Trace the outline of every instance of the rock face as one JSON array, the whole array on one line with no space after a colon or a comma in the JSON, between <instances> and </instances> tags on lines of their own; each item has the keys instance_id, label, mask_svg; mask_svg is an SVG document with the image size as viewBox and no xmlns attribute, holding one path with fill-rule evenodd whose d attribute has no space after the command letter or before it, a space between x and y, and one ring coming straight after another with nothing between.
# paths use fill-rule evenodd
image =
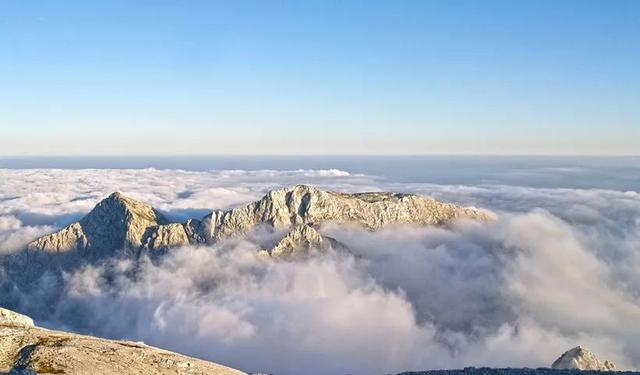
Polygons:
<instances>
[{"instance_id":1,"label":"rock face","mask_svg":"<svg viewBox=\"0 0 640 375\"><path fill-rule=\"evenodd\" d=\"M224 239L245 234L262 224L277 229L290 229L290 233L268 253L281 254L312 246L327 247L333 242L324 238L313 228L325 223L349 224L353 223L369 230L376 230L391 224L439 225L461 218L488 220L487 214L475 209L439 202L430 198L409 194L379 193L367 193L349 194L324 191L310 186L298 185L290 188L271 191L260 200L232 210L215 210L201 220L192 219L182 224L170 224L152 207L129 198L120 193L114 193L100 203L81 221L50 235L45 236L29 244L27 249L48 252L66 252L73 250L92 256L124 250L139 251L160 251L189 244L212 244Z\"/></svg>"},{"instance_id":2,"label":"rock face","mask_svg":"<svg viewBox=\"0 0 640 375\"><path fill-rule=\"evenodd\" d=\"M108 340L56 331L25 325L14 324L4 321L0 316L0 373L21 374L62 374L75 375L99 373L109 375L114 374L187 374L242 375L243 372L211 362L195 359L135 342ZM30 319L19 314L10 312L15 315Z\"/></svg>"},{"instance_id":3,"label":"rock face","mask_svg":"<svg viewBox=\"0 0 640 375\"><path fill-rule=\"evenodd\" d=\"M2 308L0 308L0 324L7 325L14 325L30 327L34 327L34 322L30 317L17 313L13 311Z\"/></svg>"},{"instance_id":4,"label":"rock face","mask_svg":"<svg viewBox=\"0 0 640 375\"><path fill-rule=\"evenodd\" d=\"M310 186L299 185L291 188L272 191L260 200L244 207L226 211L215 211L203 219L201 226L205 238L214 241L246 232L258 224L266 223L277 228L290 228L299 225L312 225L326 223L356 223L370 230L376 230L386 225L395 224L437 225L462 217L476 219L487 219L486 215L475 209L461 207L451 204L439 202L429 198L408 194L378 193L368 193L348 194L324 191Z\"/></svg>"},{"instance_id":5,"label":"rock face","mask_svg":"<svg viewBox=\"0 0 640 375\"><path fill-rule=\"evenodd\" d=\"M53 234L42 237L28 245L27 250L39 250L47 252L64 252L75 250L88 257L98 257L119 250L139 249L146 242L149 235L148 229L156 227L167 222L154 208L116 192L102 201L88 214L82 220L67 227ZM170 238L165 240L170 243Z\"/></svg>"},{"instance_id":6,"label":"rock face","mask_svg":"<svg viewBox=\"0 0 640 375\"><path fill-rule=\"evenodd\" d=\"M269 251L267 251L270 256L278 258L288 258L307 255L309 251L325 251L331 249L338 249L344 247L338 241L330 237L323 236L310 225L298 225L284 237Z\"/></svg>"},{"instance_id":7,"label":"rock face","mask_svg":"<svg viewBox=\"0 0 640 375\"><path fill-rule=\"evenodd\" d=\"M615 365L611 362L607 360L603 361L599 360L593 353L579 346L569 350L561 355L557 360L552 363L552 368L560 370L565 369L589 370L608 371L615 371Z\"/></svg>"}]
</instances>

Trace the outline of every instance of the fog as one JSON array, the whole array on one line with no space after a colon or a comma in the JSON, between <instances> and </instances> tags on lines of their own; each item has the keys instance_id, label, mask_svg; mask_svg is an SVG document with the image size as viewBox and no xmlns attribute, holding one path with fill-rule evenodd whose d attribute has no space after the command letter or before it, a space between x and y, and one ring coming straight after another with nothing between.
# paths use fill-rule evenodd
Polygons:
<instances>
[{"instance_id":1,"label":"fog","mask_svg":"<svg viewBox=\"0 0 640 375\"><path fill-rule=\"evenodd\" d=\"M350 252L326 253L302 261L271 261L257 256L258 245L248 240L231 240L215 246L175 248L161 259L121 260L82 267L60 275L51 272L35 275L30 288L15 282L3 269L0 304L31 315L39 325L108 337L136 340L246 370L284 374L380 374L416 369L459 368L467 366L522 367L548 366L565 350L581 344L625 370L640 368L640 196L637 192L594 189L539 188L499 185L444 185L398 182L336 170L254 171L84 170L0 170L0 253L10 256L39 235L51 232L81 217L110 192L118 190L157 207L175 221L202 216L211 209L234 207L256 199L270 189L302 182L345 192L380 190L421 193L445 200L486 208L497 214L495 223L460 222L444 227L388 227L375 233L327 224L320 231L347 245Z\"/></svg>"}]
</instances>

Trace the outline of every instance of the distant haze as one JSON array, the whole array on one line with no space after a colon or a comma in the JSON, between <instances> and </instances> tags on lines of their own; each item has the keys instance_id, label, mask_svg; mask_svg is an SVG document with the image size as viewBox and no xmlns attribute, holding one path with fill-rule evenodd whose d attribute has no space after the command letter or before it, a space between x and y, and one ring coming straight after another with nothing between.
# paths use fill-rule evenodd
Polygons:
<instances>
[{"instance_id":1,"label":"distant haze","mask_svg":"<svg viewBox=\"0 0 640 375\"><path fill-rule=\"evenodd\" d=\"M500 184L552 188L594 188L627 191L640 191L640 157L501 156L298 156L193 156L171 157L166 156L72 157L0 157L0 168L19 169L27 168L32 169L50 168L65 169L127 169L150 168L162 170L210 171L233 170L267 171L288 170L293 173L309 170L340 170L352 175L364 174L388 181L410 183L494 185Z\"/></svg>"}]
</instances>

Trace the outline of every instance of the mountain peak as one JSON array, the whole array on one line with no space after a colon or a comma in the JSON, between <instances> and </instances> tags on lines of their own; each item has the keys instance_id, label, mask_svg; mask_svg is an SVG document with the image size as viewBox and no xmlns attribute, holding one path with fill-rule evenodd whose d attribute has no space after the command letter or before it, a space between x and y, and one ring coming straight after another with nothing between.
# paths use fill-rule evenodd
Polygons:
<instances>
[{"instance_id":1,"label":"mountain peak","mask_svg":"<svg viewBox=\"0 0 640 375\"><path fill-rule=\"evenodd\" d=\"M120 199L127 198L123 193L119 191L115 191L109 195L107 199L111 198L112 199Z\"/></svg>"},{"instance_id":2,"label":"mountain peak","mask_svg":"<svg viewBox=\"0 0 640 375\"><path fill-rule=\"evenodd\" d=\"M111 201L120 202L124 204L131 204L129 203L138 204L142 203L130 197L119 191L115 191L110 194L110 195L103 199L103 201Z\"/></svg>"},{"instance_id":3,"label":"mountain peak","mask_svg":"<svg viewBox=\"0 0 640 375\"><path fill-rule=\"evenodd\" d=\"M595 355L595 354L580 346L577 346L563 353L557 360L553 362L552 367L554 369L569 369L586 370L609 371L615 371L615 365L611 362L607 360L603 361L599 360Z\"/></svg>"},{"instance_id":4,"label":"mountain peak","mask_svg":"<svg viewBox=\"0 0 640 375\"><path fill-rule=\"evenodd\" d=\"M119 192L114 192L100 202L83 218L78 222L72 224L56 233L42 237L29 244L27 248L31 250L42 250L46 252L66 252L74 250L84 253L91 253L88 257L98 257L110 254L117 250L138 249L142 244L142 240L147 227L155 226L166 223L165 219L151 206L128 197Z\"/></svg>"},{"instance_id":5,"label":"mountain peak","mask_svg":"<svg viewBox=\"0 0 640 375\"><path fill-rule=\"evenodd\" d=\"M113 210L114 209L120 208L132 211L135 214L141 214L149 216L157 215L157 213L150 215L151 211L156 211L150 205L146 204L128 196L121 192L117 191L112 193L97 204L94 210L99 207Z\"/></svg>"},{"instance_id":6,"label":"mountain peak","mask_svg":"<svg viewBox=\"0 0 640 375\"><path fill-rule=\"evenodd\" d=\"M438 225L461 218L485 221L490 219L487 214L476 209L463 207L416 195L379 192L350 194L327 191L308 185L297 185L290 187L271 191L258 201L230 210L215 210L201 220L190 220L182 224L170 224L151 206L116 191L100 202L83 219L58 232L41 238L29 244L28 249L49 252L64 252L75 249L81 252L100 254L111 254L119 250L161 250L191 244L211 244L227 238L246 234L258 226L265 225L290 231L289 235L277 250L287 253L301 244L324 247L332 242L319 235L314 228L324 223L355 224L372 231L393 224L426 225Z\"/></svg>"}]
</instances>

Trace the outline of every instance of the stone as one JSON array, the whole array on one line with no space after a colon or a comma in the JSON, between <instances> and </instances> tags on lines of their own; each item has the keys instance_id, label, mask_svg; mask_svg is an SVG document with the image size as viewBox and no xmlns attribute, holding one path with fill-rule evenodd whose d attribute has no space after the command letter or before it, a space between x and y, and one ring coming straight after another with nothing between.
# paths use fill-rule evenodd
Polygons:
<instances>
[{"instance_id":1,"label":"stone","mask_svg":"<svg viewBox=\"0 0 640 375\"><path fill-rule=\"evenodd\" d=\"M611 362L607 360L603 361L599 360L593 353L579 346L571 349L562 354L552 365L552 369L562 370L569 369L586 370L609 371L615 371L615 365Z\"/></svg>"},{"instance_id":2,"label":"stone","mask_svg":"<svg viewBox=\"0 0 640 375\"><path fill-rule=\"evenodd\" d=\"M247 234L256 227L265 225L276 230L284 229L291 231L273 249L267 250L271 254L285 254L298 249L317 246L326 248L333 240L326 239L314 229L325 223L354 224L371 231L393 224L428 225L441 225L460 219L486 221L491 219L490 214L480 210L437 201L431 198L410 194L401 194L378 192L349 194L325 191L308 185L298 185L293 187L271 191L259 200L242 207L229 210L215 210L200 220L192 219L183 224L169 223L152 207L116 192L101 202L83 219L55 233L41 237L28 245L27 251L39 251L49 253L63 253L75 250L85 258L99 258L107 255L135 253L145 250L165 250L191 244L213 244L222 240Z\"/></svg>"},{"instance_id":3,"label":"stone","mask_svg":"<svg viewBox=\"0 0 640 375\"><path fill-rule=\"evenodd\" d=\"M79 375L99 373L107 375L126 374L148 375L157 374L244 375L244 372L212 362L196 359L136 342L103 339L40 328L32 325L8 324L1 320L4 315L0 316L0 374L56 374ZM17 316L22 315L2 309L2 315L7 311Z\"/></svg>"},{"instance_id":4,"label":"stone","mask_svg":"<svg viewBox=\"0 0 640 375\"><path fill-rule=\"evenodd\" d=\"M0 324L9 325L17 325L22 326L33 327L35 322L29 317L4 308L0 308Z\"/></svg>"},{"instance_id":5,"label":"stone","mask_svg":"<svg viewBox=\"0 0 640 375\"><path fill-rule=\"evenodd\" d=\"M33 251L37 250L50 253L76 251L88 258L98 258L106 255L110 255L119 250L136 250L142 247L145 234L150 227L168 223L153 207L127 197L123 193L115 192L99 203L81 220L55 233L44 236L28 244L27 251Z\"/></svg>"},{"instance_id":6,"label":"stone","mask_svg":"<svg viewBox=\"0 0 640 375\"><path fill-rule=\"evenodd\" d=\"M326 251L332 249L336 250L345 247L335 239L321 235L316 229L309 225L298 225L277 243L271 250L267 251L271 257L283 259L289 259L297 257L302 257L310 255L312 251Z\"/></svg>"}]
</instances>

